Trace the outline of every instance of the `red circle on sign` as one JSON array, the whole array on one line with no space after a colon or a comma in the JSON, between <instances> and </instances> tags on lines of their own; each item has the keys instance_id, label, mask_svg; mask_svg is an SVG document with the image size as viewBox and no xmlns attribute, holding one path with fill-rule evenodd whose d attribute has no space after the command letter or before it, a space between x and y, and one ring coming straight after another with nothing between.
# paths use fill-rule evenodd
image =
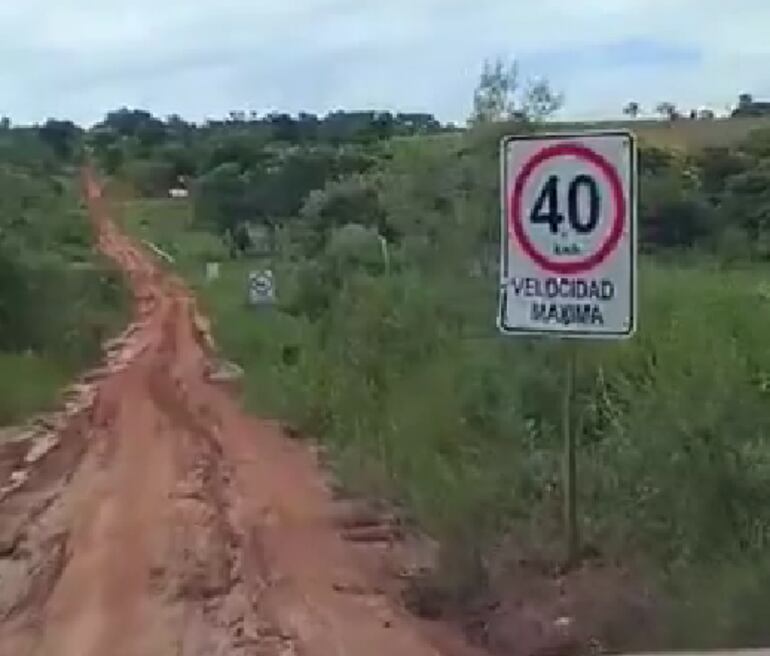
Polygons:
<instances>
[{"instance_id":1,"label":"red circle on sign","mask_svg":"<svg viewBox=\"0 0 770 656\"><path fill-rule=\"evenodd\" d=\"M602 156L590 148L576 144L558 144L539 151L526 162L516 179L511 199L510 227L516 239L529 258L547 271L563 275L583 273L600 265L615 249L622 238L627 212L622 183L614 167ZM581 260L562 262L552 260L538 250L525 232L522 220L522 202L526 183L538 167L548 160L566 156L571 156L590 163L600 171L609 184L615 209L612 227L607 237L596 252Z\"/></svg>"}]
</instances>

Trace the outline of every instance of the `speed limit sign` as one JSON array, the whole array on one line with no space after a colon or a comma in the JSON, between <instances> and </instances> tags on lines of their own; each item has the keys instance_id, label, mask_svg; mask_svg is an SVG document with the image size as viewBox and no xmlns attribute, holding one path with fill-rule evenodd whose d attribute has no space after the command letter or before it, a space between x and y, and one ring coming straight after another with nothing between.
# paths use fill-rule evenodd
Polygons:
<instances>
[{"instance_id":1,"label":"speed limit sign","mask_svg":"<svg viewBox=\"0 0 770 656\"><path fill-rule=\"evenodd\" d=\"M273 271L268 269L263 271L254 271L249 274L248 283L248 290L249 300L252 305L259 305L272 304L275 300L275 291Z\"/></svg>"},{"instance_id":2,"label":"speed limit sign","mask_svg":"<svg viewBox=\"0 0 770 656\"><path fill-rule=\"evenodd\" d=\"M566 134L506 137L502 143L502 214L501 285L499 327L506 334L550 334L555 336L621 338L632 335L636 327L636 144L633 135L623 130Z\"/></svg>"}]
</instances>

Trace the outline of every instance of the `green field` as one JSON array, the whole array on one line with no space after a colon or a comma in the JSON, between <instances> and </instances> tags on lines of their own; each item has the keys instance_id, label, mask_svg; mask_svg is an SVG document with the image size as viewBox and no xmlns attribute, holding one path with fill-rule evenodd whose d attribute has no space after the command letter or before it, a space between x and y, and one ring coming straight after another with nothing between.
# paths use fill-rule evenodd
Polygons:
<instances>
[{"instance_id":1,"label":"green field","mask_svg":"<svg viewBox=\"0 0 770 656\"><path fill-rule=\"evenodd\" d=\"M636 133L642 141L650 145L665 148L674 148L686 151L692 151L706 147L731 147L745 140L754 130L770 128L770 117L736 117L710 120L692 120L683 118L675 121L659 120L613 121L601 121L593 123L567 124L554 124L560 129L604 129L619 128L628 129Z\"/></svg>"},{"instance_id":2,"label":"green field","mask_svg":"<svg viewBox=\"0 0 770 656\"><path fill-rule=\"evenodd\" d=\"M621 129L633 131L644 145L674 149L678 151L691 153L706 148L730 148L746 140L753 131L770 129L770 117L737 117L709 120L692 120L684 118L675 121L647 119L610 121L580 122L547 121L538 128L545 132L571 132L583 130L604 130ZM426 138L427 140L452 141L459 144L462 140L462 133L455 132ZM515 123L506 131L514 133L521 129ZM404 139L417 139L425 141L426 137L408 137Z\"/></svg>"}]
</instances>

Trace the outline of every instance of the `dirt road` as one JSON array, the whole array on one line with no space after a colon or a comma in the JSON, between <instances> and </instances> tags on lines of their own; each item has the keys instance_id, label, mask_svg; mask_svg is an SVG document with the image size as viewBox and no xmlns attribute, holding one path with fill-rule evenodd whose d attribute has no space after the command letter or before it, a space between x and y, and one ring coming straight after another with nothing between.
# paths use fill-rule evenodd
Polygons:
<instances>
[{"instance_id":1,"label":"dirt road","mask_svg":"<svg viewBox=\"0 0 770 656\"><path fill-rule=\"evenodd\" d=\"M40 434L5 445L0 464L0 550L0 656L163 656L167 655L352 656L464 656L470 653L448 628L425 625L409 615L383 591L389 587L371 566L371 549L343 539L341 526L348 511L333 500L308 446L284 437L276 426L244 416L226 388L208 381L211 358L204 325L184 284L167 274L114 226L96 180L86 174L85 188L101 249L127 272L136 301L135 323L109 346L109 363L69 390L66 407Z\"/></svg>"}]
</instances>

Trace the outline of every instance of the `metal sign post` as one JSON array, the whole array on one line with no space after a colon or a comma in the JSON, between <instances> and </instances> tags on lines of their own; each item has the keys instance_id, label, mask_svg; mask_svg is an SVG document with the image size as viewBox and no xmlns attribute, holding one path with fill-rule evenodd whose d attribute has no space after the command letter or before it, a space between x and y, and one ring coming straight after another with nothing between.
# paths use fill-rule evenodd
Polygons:
<instances>
[{"instance_id":1,"label":"metal sign post","mask_svg":"<svg viewBox=\"0 0 770 656\"><path fill-rule=\"evenodd\" d=\"M635 137L627 131L593 131L570 134L512 136L503 139L501 149L502 189L502 227L500 296L498 327L507 335L594 339L619 339L632 337L637 325L636 219L637 155ZM564 506L567 563L574 564L579 556L579 531L576 493L577 487L576 432L573 424L578 345L573 343L565 351L565 372L562 417L564 444Z\"/></svg>"},{"instance_id":2,"label":"metal sign post","mask_svg":"<svg viewBox=\"0 0 770 656\"><path fill-rule=\"evenodd\" d=\"M577 505L577 458L576 433L573 422L574 402L574 395L577 372L577 352L574 344L570 344L567 349L563 390L562 419L562 430L564 446L563 465L563 489L565 536L566 543L565 554L565 562L568 567L574 566L579 559L580 545L580 536Z\"/></svg>"}]
</instances>

